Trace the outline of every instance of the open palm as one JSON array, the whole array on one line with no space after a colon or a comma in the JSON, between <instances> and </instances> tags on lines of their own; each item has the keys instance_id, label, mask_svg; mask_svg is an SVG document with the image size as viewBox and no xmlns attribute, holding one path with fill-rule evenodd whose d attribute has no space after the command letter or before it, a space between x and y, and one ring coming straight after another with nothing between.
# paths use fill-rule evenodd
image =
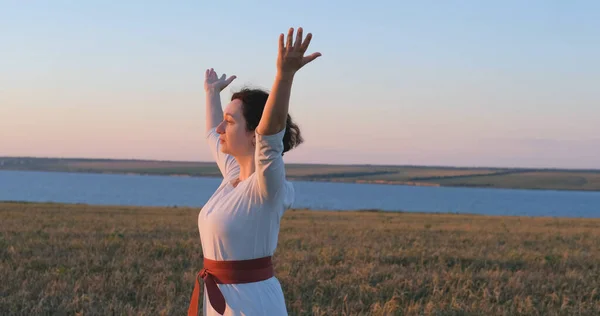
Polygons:
<instances>
[{"instance_id":1,"label":"open palm","mask_svg":"<svg viewBox=\"0 0 600 316\"><path fill-rule=\"evenodd\" d=\"M220 92L230 84L236 77L235 75L231 76L227 79L226 74L222 74L220 78L213 68L206 70L205 74L205 78L204 87L206 91L210 90Z\"/></svg>"},{"instance_id":2,"label":"open palm","mask_svg":"<svg viewBox=\"0 0 600 316\"><path fill-rule=\"evenodd\" d=\"M294 73L307 64L321 56L321 53L317 52L305 56L313 35L309 32L303 40L303 28L298 28L295 41L294 40L294 29L290 27L285 44L284 41L284 34L280 34L279 41L279 47L277 63L277 67L279 71L287 73Z\"/></svg>"}]
</instances>

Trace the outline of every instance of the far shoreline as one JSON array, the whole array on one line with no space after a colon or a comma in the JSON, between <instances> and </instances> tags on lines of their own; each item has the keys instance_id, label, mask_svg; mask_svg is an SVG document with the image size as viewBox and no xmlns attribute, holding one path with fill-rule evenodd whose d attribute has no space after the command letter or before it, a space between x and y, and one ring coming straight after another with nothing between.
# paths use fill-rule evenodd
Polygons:
<instances>
[{"instance_id":1,"label":"far shoreline","mask_svg":"<svg viewBox=\"0 0 600 316\"><path fill-rule=\"evenodd\" d=\"M291 176L286 177L290 181L329 183L364 184L375 185L395 185L400 186L423 187L456 188L483 189L525 190L566 192L600 192L600 188L596 189L558 188L522 187L497 186L469 184L457 184L447 185L436 183L405 181L367 180L360 179L356 180L312 178L302 178ZM171 174L149 173L125 171L81 170L55 170L33 169L0 169L0 171L29 172L42 172L65 173L95 174L114 175L154 176L167 177L200 178L222 179L222 176L206 175L180 174L176 173Z\"/></svg>"}]
</instances>

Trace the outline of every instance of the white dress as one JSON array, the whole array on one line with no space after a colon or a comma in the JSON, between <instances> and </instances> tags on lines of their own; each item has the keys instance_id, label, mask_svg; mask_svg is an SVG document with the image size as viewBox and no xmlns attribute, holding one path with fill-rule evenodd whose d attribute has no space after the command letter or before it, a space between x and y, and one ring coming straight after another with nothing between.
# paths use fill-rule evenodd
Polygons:
<instances>
[{"instance_id":1,"label":"white dress","mask_svg":"<svg viewBox=\"0 0 600 316\"><path fill-rule=\"evenodd\" d=\"M198 224L204 258L215 260L241 260L254 259L273 255L277 245L281 218L286 210L294 203L294 187L285 177L285 169L282 155L285 129L274 135L261 135L256 132L255 172L248 178L242 181L235 187L230 183L239 176L239 166L234 158L220 151L219 135L214 128L206 134L211 151L224 178L221 184L200 211L198 219ZM276 276L263 281L243 284L218 284L226 302L225 315L287 315L283 291ZM203 315L220 315L211 307L206 289L204 284Z\"/></svg>"}]
</instances>

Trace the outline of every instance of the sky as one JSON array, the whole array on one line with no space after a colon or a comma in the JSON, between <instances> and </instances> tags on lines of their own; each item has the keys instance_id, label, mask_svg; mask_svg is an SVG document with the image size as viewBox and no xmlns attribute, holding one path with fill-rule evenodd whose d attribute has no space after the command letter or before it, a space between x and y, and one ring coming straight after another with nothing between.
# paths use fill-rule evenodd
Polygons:
<instances>
[{"instance_id":1,"label":"sky","mask_svg":"<svg viewBox=\"0 0 600 316\"><path fill-rule=\"evenodd\" d=\"M296 74L289 113L300 126L305 142L285 155L287 163L374 164L490 167L600 168L600 1L341 1L263 2L236 1L0 1L0 156L139 159L190 161L211 161L205 136L204 70L212 67L219 72L238 77L222 94L223 107L235 90L246 86L270 89L274 78L278 35L298 25L314 35L308 53L319 51L323 55Z\"/></svg>"}]
</instances>

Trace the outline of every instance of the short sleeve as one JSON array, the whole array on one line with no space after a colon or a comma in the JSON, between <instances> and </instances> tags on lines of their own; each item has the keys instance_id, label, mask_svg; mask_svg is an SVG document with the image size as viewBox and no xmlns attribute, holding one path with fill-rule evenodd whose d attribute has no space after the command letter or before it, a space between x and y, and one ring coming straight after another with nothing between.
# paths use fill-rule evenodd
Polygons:
<instances>
[{"instance_id":1,"label":"short sleeve","mask_svg":"<svg viewBox=\"0 0 600 316\"><path fill-rule=\"evenodd\" d=\"M239 166L236 161L234 157L228 154L221 152L221 147L219 139L219 135L216 131L216 128L212 128L211 130L206 133L206 137L209 147L210 152L217 164L220 171L224 178L229 178L233 172L239 172Z\"/></svg>"},{"instance_id":2,"label":"short sleeve","mask_svg":"<svg viewBox=\"0 0 600 316\"><path fill-rule=\"evenodd\" d=\"M283 138L286 128L277 133L270 135L262 135L255 131L256 137L255 165L259 189L263 198L272 199L279 193L283 193L287 192L285 167L282 154L284 149Z\"/></svg>"}]
</instances>

